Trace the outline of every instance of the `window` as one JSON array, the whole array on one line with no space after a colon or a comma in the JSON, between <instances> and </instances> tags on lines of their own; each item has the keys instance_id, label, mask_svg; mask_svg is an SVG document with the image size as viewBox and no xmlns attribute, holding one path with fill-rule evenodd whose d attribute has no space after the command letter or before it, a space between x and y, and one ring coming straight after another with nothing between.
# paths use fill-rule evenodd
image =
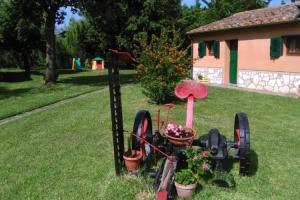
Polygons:
<instances>
[{"instance_id":1,"label":"window","mask_svg":"<svg viewBox=\"0 0 300 200\"><path fill-rule=\"evenodd\" d=\"M213 42L214 56L215 58L219 58L220 56L220 42L219 41L215 41Z\"/></svg>"},{"instance_id":2,"label":"window","mask_svg":"<svg viewBox=\"0 0 300 200\"><path fill-rule=\"evenodd\" d=\"M287 37L287 48L288 54L300 54L300 36L295 36L291 37Z\"/></svg>"},{"instance_id":3,"label":"window","mask_svg":"<svg viewBox=\"0 0 300 200\"><path fill-rule=\"evenodd\" d=\"M220 54L219 56L220 52L220 42L215 40L213 41L209 41L207 42L207 46L209 53L209 55L216 57L214 58L219 58Z\"/></svg>"},{"instance_id":4,"label":"window","mask_svg":"<svg viewBox=\"0 0 300 200\"><path fill-rule=\"evenodd\" d=\"M207 47L208 49L209 55L212 55L210 56L214 55L214 42L213 41L209 41L207 43Z\"/></svg>"},{"instance_id":5,"label":"window","mask_svg":"<svg viewBox=\"0 0 300 200\"><path fill-rule=\"evenodd\" d=\"M283 41L282 37L277 37L275 38L271 38L270 45L270 55L272 59L276 59L283 55Z\"/></svg>"},{"instance_id":6,"label":"window","mask_svg":"<svg viewBox=\"0 0 300 200\"><path fill-rule=\"evenodd\" d=\"M198 48L198 55L201 59L202 58L205 56L206 56L206 50L208 50L208 55L214 56L215 58L219 58L220 54L220 42L215 40L213 41L203 41L197 44L199 45Z\"/></svg>"},{"instance_id":7,"label":"window","mask_svg":"<svg viewBox=\"0 0 300 200\"><path fill-rule=\"evenodd\" d=\"M198 48L198 55L201 59L202 58L206 55L206 49L205 42L201 42L197 45L199 45Z\"/></svg>"}]
</instances>

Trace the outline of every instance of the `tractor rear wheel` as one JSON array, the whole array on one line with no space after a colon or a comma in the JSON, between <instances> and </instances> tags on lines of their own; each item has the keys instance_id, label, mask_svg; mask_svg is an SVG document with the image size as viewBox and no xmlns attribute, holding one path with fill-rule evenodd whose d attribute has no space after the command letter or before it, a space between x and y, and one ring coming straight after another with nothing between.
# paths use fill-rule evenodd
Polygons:
<instances>
[{"instance_id":1,"label":"tractor rear wheel","mask_svg":"<svg viewBox=\"0 0 300 200\"><path fill-rule=\"evenodd\" d=\"M136 115L133 128L133 135L134 133L132 144L132 148L136 150L141 150L143 154L143 157L146 157L153 153L153 150L149 143L152 144L153 142L152 124L151 117L149 111L144 110L140 110Z\"/></svg>"},{"instance_id":2,"label":"tractor rear wheel","mask_svg":"<svg viewBox=\"0 0 300 200\"><path fill-rule=\"evenodd\" d=\"M249 175L250 171L250 132L248 118L246 113L237 113L235 117L234 132L234 142L236 143L238 151L237 150L237 155L239 159L239 163L240 167L239 170L239 174L243 176L248 175Z\"/></svg>"}]
</instances>

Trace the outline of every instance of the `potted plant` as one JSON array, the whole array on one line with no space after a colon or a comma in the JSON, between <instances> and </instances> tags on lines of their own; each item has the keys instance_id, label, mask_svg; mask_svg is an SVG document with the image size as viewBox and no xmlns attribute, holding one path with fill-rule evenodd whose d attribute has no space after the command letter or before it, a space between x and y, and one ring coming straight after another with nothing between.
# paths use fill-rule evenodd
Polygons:
<instances>
[{"instance_id":1,"label":"potted plant","mask_svg":"<svg viewBox=\"0 0 300 200\"><path fill-rule=\"evenodd\" d=\"M198 177L197 176L191 169L183 169L175 174L175 185L177 193L177 195L181 198L191 198L193 193L195 190L197 186Z\"/></svg>"},{"instance_id":2,"label":"potted plant","mask_svg":"<svg viewBox=\"0 0 300 200\"><path fill-rule=\"evenodd\" d=\"M178 145L188 145L192 143L193 139L196 134L194 130L194 129L181 126L183 125L178 125L174 123L168 123L164 131L164 134L168 139L170 143Z\"/></svg>"},{"instance_id":3,"label":"potted plant","mask_svg":"<svg viewBox=\"0 0 300 200\"><path fill-rule=\"evenodd\" d=\"M130 134L130 136L128 138L128 150L123 154L123 158L125 162L125 165L128 171L131 172L137 170L139 166L142 156L141 152L137 150L133 150L132 147L132 134Z\"/></svg>"},{"instance_id":4,"label":"potted plant","mask_svg":"<svg viewBox=\"0 0 300 200\"><path fill-rule=\"evenodd\" d=\"M207 77L204 77L204 76L200 74L200 76L199 74L196 78L197 82L201 83L208 84L209 81Z\"/></svg>"},{"instance_id":5,"label":"potted plant","mask_svg":"<svg viewBox=\"0 0 300 200\"><path fill-rule=\"evenodd\" d=\"M186 159L186 161L188 165L188 168L180 171L175 174L175 184L178 196L182 198L190 198L201 179L204 179L210 176L207 176L212 173L211 167L210 154L208 151L202 151L201 148L189 148L184 152Z\"/></svg>"}]
</instances>

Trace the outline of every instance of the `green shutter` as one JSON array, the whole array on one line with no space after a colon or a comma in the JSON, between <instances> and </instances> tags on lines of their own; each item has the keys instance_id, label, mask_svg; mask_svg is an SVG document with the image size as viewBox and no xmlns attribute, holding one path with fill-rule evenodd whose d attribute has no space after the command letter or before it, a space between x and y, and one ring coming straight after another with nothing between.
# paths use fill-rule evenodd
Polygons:
<instances>
[{"instance_id":1,"label":"green shutter","mask_svg":"<svg viewBox=\"0 0 300 200\"><path fill-rule=\"evenodd\" d=\"M271 58L278 58L283 55L283 39L281 37L277 37L275 38L271 38L270 53Z\"/></svg>"},{"instance_id":2,"label":"green shutter","mask_svg":"<svg viewBox=\"0 0 300 200\"><path fill-rule=\"evenodd\" d=\"M200 58L203 58L206 54L206 46L204 41L202 42L201 42L197 45L199 45L198 50L198 54Z\"/></svg>"},{"instance_id":3,"label":"green shutter","mask_svg":"<svg viewBox=\"0 0 300 200\"><path fill-rule=\"evenodd\" d=\"M218 41L213 41L213 48L214 56L215 58L219 58L220 56L220 42Z\"/></svg>"}]
</instances>

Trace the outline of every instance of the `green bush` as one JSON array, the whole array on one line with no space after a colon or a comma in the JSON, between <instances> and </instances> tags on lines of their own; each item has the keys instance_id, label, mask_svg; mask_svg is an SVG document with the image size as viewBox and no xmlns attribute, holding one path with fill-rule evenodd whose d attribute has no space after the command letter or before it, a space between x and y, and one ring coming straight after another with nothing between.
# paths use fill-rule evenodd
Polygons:
<instances>
[{"instance_id":1,"label":"green bush","mask_svg":"<svg viewBox=\"0 0 300 200\"><path fill-rule=\"evenodd\" d=\"M196 174L198 176L199 180L213 173L212 171L211 160L211 155L209 151L202 151L202 149L200 148L188 148L184 153L186 157L186 160L188 164L188 168L192 170L192 172Z\"/></svg>"},{"instance_id":2,"label":"green bush","mask_svg":"<svg viewBox=\"0 0 300 200\"><path fill-rule=\"evenodd\" d=\"M197 175L193 173L191 169L184 169L176 173L175 178L176 182L182 185L188 185L192 184L197 183L198 179Z\"/></svg>"},{"instance_id":3,"label":"green bush","mask_svg":"<svg viewBox=\"0 0 300 200\"><path fill-rule=\"evenodd\" d=\"M153 34L148 46L146 37L138 39L141 47L141 51L138 56L138 62L140 63L137 67L137 78L141 81L141 85L143 89L143 93L153 101L158 104L165 103L174 99L174 90L177 83L181 80L186 78L190 76L190 61L188 58L188 53L186 49L181 49L183 39L181 38L180 34L173 30L163 30L159 38Z\"/></svg>"}]
</instances>

